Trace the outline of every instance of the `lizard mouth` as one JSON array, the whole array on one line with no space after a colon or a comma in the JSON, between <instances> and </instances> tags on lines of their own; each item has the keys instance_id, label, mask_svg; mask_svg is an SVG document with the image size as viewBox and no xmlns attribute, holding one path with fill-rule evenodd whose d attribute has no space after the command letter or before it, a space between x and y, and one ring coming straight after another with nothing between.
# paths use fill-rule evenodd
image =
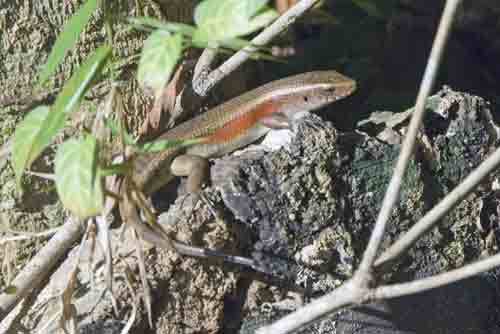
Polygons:
<instances>
[{"instance_id":1,"label":"lizard mouth","mask_svg":"<svg viewBox=\"0 0 500 334\"><path fill-rule=\"evenodd\" d=\"M349 96L356 90L356 86L355 84L351 84L349 85L345 85L345 86L329 88L326 90L329 94L333 94L335 96L335 100L339 100Z\"/></svg>"}]
</instances>

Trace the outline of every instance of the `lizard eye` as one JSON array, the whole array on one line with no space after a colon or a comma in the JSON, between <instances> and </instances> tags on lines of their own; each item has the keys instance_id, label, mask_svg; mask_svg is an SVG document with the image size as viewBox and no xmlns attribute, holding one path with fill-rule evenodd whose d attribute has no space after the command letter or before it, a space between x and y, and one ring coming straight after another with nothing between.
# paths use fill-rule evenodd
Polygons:
<instances>
[{"instance_id":1,"label":"lizard eye","mask_svg":"<svg viewBox=\"0 0 500 334\"><path fill-rule=\"evenodd\" d=\"M308 102L308 98L309 97L305 96L303 98L305 102Z\"/></svg>"},{"instance_id":2,"label":"lizard eye","mask_svg":"<svg viewBox=\"0 0 500 334\"><path fill-rule=\"evenodd\" d=\"M335 92L337 90L333 87L331 87L326 89L325 88L325 92L331 94Z\"/></svg>"}]
</instances>

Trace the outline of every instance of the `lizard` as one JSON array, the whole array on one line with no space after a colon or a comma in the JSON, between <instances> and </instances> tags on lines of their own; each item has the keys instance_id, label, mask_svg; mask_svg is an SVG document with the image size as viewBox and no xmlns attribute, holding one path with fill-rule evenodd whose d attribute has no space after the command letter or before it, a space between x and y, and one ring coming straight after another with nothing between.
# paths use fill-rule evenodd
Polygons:
<instances>
[{"instance_id":1,"label":"lizard","mask_svg":"<svg viewBox=\"0 0 500 334\"><path fill-rule=\"evenodd\" d=\"M190 120L185 122L161 135L158 139L173 140L203 138L202 143L187 147L172 147L159 152L141 154L132 158L131 182L135 188L148 195L167 183L176 176L187 176L187 193L197 193L208 173L208 159L221 156L253 143L274 128L288 128L295 119L302 117L304 113L327 105L350 95L356 88L356 83L353 79L332 70L303 73L271 82L230 100ZM133 225L138 233L145 239L161 247L173 248L185 255L198 257L215 256L230 262L237 263L257 269L253 260L242 257L221 254L216 251L206 250L169 239L159 226L139 223L136 207L131 201L140 202L145 206L145 200L136 194L131 196L129 192L123 191L123 202L120 206L121 215Z\"/></svg>"},{"instance_id":2,"label":"lizard","mask_svg":"<svg viewBox=\"0 0 500 334\"><path fill-rule=\"evenodd\" d=\"M219 157L246 146L264 136L270 129L281 128L288 128L293 120L302 116L305 112L319 108L350 95L356 88L356 82L350 78L332 70L303 73L271 82L230 100L190 120L185 122L162 135L157 139L183 139L204 138L203 142L190 147L173 147L160 152L143 154L134 158L132 178L134 184L146 194L150 194L171 180L174 176L188 176L187 191L192 193L198 190L207 174L208 166L207 159Z\"/></svg>"}]
</instances>

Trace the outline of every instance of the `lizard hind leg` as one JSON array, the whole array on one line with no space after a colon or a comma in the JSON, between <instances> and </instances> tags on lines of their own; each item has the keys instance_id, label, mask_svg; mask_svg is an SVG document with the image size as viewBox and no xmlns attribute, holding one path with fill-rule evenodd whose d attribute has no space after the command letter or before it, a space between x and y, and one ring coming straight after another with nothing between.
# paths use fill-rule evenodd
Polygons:
<instances>
[{"instance_id":1,"label":"lizard hind leg","mask_svg":"<svg viewBox=\"0 0 500 334\"><path fill-rule=\"evenodd\" d=\"M173 175L178 176L187 176L187 184L186 189L188 193L195 193L199 191L203 183L208 180L209 168L208 160L200 156L184 154L177 157L173 160L171 164L170 169Z\"/></svg>"}]
</instances>

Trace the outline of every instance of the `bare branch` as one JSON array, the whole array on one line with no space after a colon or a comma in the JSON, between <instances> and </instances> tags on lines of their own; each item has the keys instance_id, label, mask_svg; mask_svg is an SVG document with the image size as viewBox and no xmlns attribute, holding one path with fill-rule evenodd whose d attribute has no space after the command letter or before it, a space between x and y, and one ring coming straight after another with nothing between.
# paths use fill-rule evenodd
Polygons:
<instances>
[{"instance_id":1,"label":"bare branch","mask_svg":"<svg viewBox=\"0 0 500 334\"><path fill-rule=\"evenodd\" d=\"M430 93L436 77L437 72L452 25L456 10L461 0L448 0L446 3L422 81L420 87L416 102L415 110L413 114L395 167L394 172L386 192L376 223L363 257L359 270L363 272L370 271L375 260L381 243L385 233L386 226L395 205L398 200L401 186L407 167L414 151L417 134L418 134L425 110L425 100Z\"/></svg>"},{"instance_id":2,"label":"bare branch","mask_svg":"<svg viewBox=\"0 0 500 334\"><path fill-rule=\"evenodd\" d=\"M56 227L58 228L53 228L42 232L36 233L21 232L15 231L7 231L10 233L14 233L19 235L0 238L0 245L1 245L7 242L26 240L34 238L48 237L56 233L60 230L60 227Z\"/></svg>"},{"instance_id":3,"label":"bare branch","mask_svg":"<svg viewBox=\"0 0 500 334\"><path fill-rule=\"evenodd\" d=\"M198 95L205 96L211 88L250 58L251 54L257 50L256 46L261 46L266 44L283 31L308 10L316 4L320 0L302 0L292 7L282 15L269 26L254 38L251 42L252 46L247 46L236 53L218 68L213 71L204 79L202 75L197 78L197 82L193 82L193 88ZM205 57L213 57L210 51L206 51ZM203 69L199 68L197 74L203 74ZM204 58L203 62L207 62Z\"/></svg>"},{"instance_id":4,"label":"bare branch","mask_svg":"<svg viewBox=\"0 0 500 334\"><path fill-rule=\"evenodd\" d=\"M216 60L217 50L212 48L206 48L201 55L198 60L195 66L193 78L193 84L192 82L193 87L199 87L202 80L208 76L212 63Z\"/></svg>"}]
</instances>

